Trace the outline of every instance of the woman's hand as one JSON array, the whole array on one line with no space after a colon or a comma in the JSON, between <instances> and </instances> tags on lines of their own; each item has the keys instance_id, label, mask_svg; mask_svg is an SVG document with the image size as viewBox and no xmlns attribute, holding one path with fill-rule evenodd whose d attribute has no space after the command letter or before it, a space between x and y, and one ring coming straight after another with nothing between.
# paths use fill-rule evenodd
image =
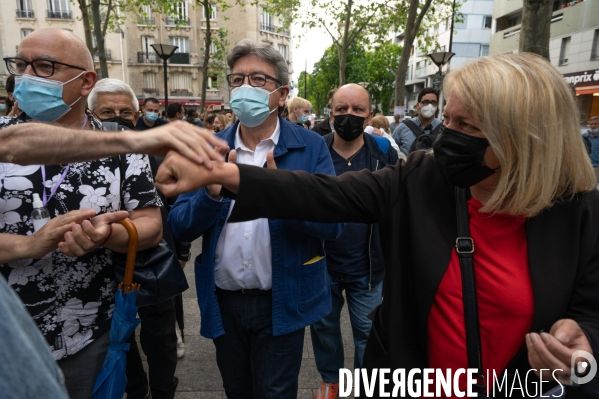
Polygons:
<instances>
[{"instance_id":1,"label":"woman's hand","mask_svg":"<svg viewBox=\"0 0 599 399\"><path fill-rule=\"evenodd\" d=\"M556 322L552 327L549 333L543 332L541 334L533 333L526 334L526 343L528 351L528 360L536 375L540 376L539 370L544 369L551 371L544 373L544 376L548 376L555 371L555 375L562 384L567 385L572 385L571 374L572 357L576 351L581 350L593 354L589 341L576 321L569 319L563 319ZM574 363L579 367L579 372L585 371L580 368L585 359L581 357L576 359Z\"/></svg>"}]
</instances>

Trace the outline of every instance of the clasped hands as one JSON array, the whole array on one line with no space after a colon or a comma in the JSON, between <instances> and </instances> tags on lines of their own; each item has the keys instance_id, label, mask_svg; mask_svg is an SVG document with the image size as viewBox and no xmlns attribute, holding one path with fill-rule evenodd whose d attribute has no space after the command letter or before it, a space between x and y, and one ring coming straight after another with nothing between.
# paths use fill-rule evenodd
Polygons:
<instances>
[{"instance_id":1,"label":"clasped hands","mask_svg":"<svg viewBox=\"0 0 599 399\"><path fill-rule=\"evenodd\" d=\"M57 248L66 255L72 257L82 256L98 246L105 246L111 232L111 224L124 219L128 216L128 212L120 211L98 215L92 208L72 211L53 218L31 236L30 258L38 259Z\"/></svg>"}]
</instances>

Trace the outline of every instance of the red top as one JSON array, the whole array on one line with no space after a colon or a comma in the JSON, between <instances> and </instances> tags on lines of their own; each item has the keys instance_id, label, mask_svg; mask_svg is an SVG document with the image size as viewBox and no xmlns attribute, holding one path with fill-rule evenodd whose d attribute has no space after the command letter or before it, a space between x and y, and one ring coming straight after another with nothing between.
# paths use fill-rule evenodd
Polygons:
<instances>
[{"instance_id":1,"label":"red top","mask_svg":"<svg viewBox=\"0 0 599 399\"><path fill-rule=\"evenodd\" d=\"M468 201L470 232L475 244L474 265L480 325L482 362L485 376L488 369L490 379L494 371L499 375L518 352L525 344L525 334L529 332L533 322L534 312L534 303L532 285L529 271L526 233L524 224L525 218L499 214L481 213L482 204L473 198ZM428 337L429 367L454 370L468 367L464 320L461 274L459 259L454 247L449 266L438 288L428 321ZM463 374L460 383L460 389L465 391L466 379Z\"/></svg>"}]
</instances>

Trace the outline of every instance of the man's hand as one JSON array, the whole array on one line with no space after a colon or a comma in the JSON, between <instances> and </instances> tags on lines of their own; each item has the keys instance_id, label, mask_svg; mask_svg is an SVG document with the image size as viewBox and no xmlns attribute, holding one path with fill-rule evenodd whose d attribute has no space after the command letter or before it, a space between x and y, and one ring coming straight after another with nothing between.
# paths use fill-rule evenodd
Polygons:
<instances>
[{"instance_id":1,"label":"man's hand","mask_svg":"<svg viewBox=\"0 0 599 399\"><path fill-rule=\"evenodd\" d=\"M202 187L212 184L221 184L231 191L236 192L239 185L239 170L235 164L221 162L215 163L214 168L210 170L203 166L199 166L178 154L174 152L170 152L160 166L155 177L156 187L167 197L179 195L179 194L196 190Z\"/></svg>"},{"instance_id":2,"label":"man's hand","mask_svg":"<svg viewBox=\"0 0 599 399\"><path fill-rule=\"evenodd\" d=\"M83 209L69 212L63 215L58 216L51 219L39 230L29 237L27 248L28 254L24 257L28 258L39 259L57 248L59 244L63 239L64 235L76 225L92 217L97 213L92 209Z\"/></svg>"},{"instance_id":3,"label":"man's hand","mask_svg":"<svg viewBox=\"0 0 599 399\"><path fill-rule=\"evenodd\" d=\"M213 199L219 201L223 198L220 194L222 189L222 185L218 184L215 184L206 186L206 190L209 196ZM230 150L227 162L232 163L237 163L237 155L236 150ZM228 146L227 148L218 148L219 152L224 156L228 150Z\"/></svg>"},{"instance_id":4,"label":"man's hand","mask_svg":"<svg viewBox=\"0 0 599 399\"><path fill-rule=\"evenodd\" d=\"M592 354L592 350L589 342L581 328L574 320L568 319L563 319L556 322L552 327L550 333L529 333L526 337L526 343L528 351L528 360L536 375L540 376L539 369L548 369L552 371L545 372L543 376L550 376L556 370L555 374L561 383L567 385L571 385L571 358L575 351L582 350ZM576 360L576 364L586 360L581 358Z\"/></svg>"},{"instance_id":5,"label":"man's hand","mask_svg":"<svg viewBox=\"0 0 599 399\"><path fill-rule=\"evenodd\" d=\"M65 242L58 243L58 248L66 255L72 257L82 256L97 247L103 244L108 239L111 232L111 224L124 219L129 215L127 211L118 211L116 212L102 214L95 217L90 220L85 220L79 225L77 224L72 227L71 231L66 232L64 235Z\"/></svg>"},{"instance_id":6,"label":"man's hand","mask_svg":"<svg viewBox=\"0 0 599 399\"><path fill-rule=\"evenodd\" d=\"M228 144L214 135L213 133L185 122L178 121L152 129L141 132L129 133L127 139L131 146L133 153L147 154L160 156L164 156L171 150L176 151L197 164L204 164L208 169L212 169L212 161L223 161L224 158L222 154L216 147L220 149L225 148L228 152Z\"/></svg>"}]
</instances>

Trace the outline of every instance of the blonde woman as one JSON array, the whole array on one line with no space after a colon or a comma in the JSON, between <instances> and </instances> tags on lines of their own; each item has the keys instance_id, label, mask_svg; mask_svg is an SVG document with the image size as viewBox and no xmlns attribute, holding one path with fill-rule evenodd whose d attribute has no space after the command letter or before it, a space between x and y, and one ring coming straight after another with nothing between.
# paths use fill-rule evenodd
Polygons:
<instances>
[{"instance_id":1,"label":"blonde woman","mask_svg":"<svg viewBox=\"0 0 599 399\"><path fill-rule=\"evenodd\" d=\"M214 132L218 133L219 132L225 129L227 126L228 121L225 115L218 113L217 113L214 118L213 125Z\"/></svg>"},{"instance_id":2,"label":"blonde woman","mask_svg":"<svg viewBox=\"0 0 599 399\"><path fill-rule=\"evenodd\" d=\"M509 386L520 383L514 379L516 370L529 387L539 386L539 372L543 368L543 392L558 383L568 385L573 363L584 369L579 349L597 357L599 350L599 200L594 173L580 136L578 112L572 93L558 71L541 57L525 53L483 57L448 74L443 85L448 101L443 113L445 129L436 142L433 152L416 151L404 161L376 172L345 173L338 178L220 163L211 171L186 170L187 161L173 155L162 166L172 172L157 176L160 188L168 195L189 185L195 187L217 182L238 195L229 222L265 217L324 222L379 222L386 265L384 302L376 312L364 359L364 368L372 369L417 369L430 368L455 371L469 367L460 263L455 246L457 237L456 186L467 190L467 223L471 244L477 305L479 340L483 376L506 376ZM565 386L567 396L586 397L597 390L597 378L581 386ZM487 379L475 392L509 397L507 390L490 392L494 380ZM460 375L459 390L466 389L466 378Z\"/></svg>"}]
</instances>

